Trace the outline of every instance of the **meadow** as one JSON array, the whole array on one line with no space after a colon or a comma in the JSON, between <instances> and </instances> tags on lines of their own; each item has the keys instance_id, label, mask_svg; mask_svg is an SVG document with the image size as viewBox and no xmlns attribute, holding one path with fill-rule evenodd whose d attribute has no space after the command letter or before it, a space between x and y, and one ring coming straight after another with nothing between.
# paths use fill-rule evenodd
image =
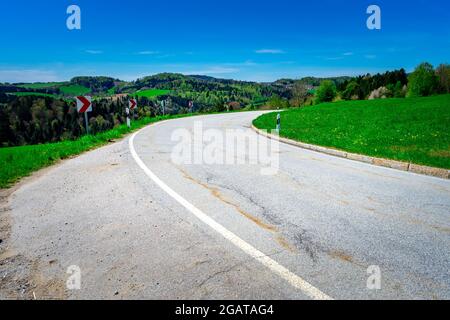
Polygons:
<instances>
[{"instance_id":1,"label":"meadow","mask_svg":"<svg viewBox=\"0 0 450 320\"><path fill-rule=\"evenodd\" d=\"M138 91L134 94L139 97L143 97L150 98L159 96L164 95L166 95L170 93L170 90L151 89L147 89L149 90L144 90Z\"/></svg>"},{"instance_id":2,"label":"meadow","mask_svg":"<svg viewBox=\"0 0 450 320\"><path fill-rule=\"evenodd\" d=\"M345 101L315 105L297 109L291 109L281 113L281 136L303 142L342 150L354 153L443 168L450 169L450 94L421 98L409 98L351 101ZM275 129L277 113L271 113L261 116L253 122L256 127L262 129Z\"/></svg>"},{"instance_id":3,"label":"meadow","mask_svg":"<svg viewBox=\"0 0 450 320\"><path fill-rule=\"evenodd\" d=\"M13 93L9 93L7 94L13 95L18 97L25 96L32 96L47 97L56 98L56 95L52 94L41 93L37 92L15 92Z\"/></svg>"},{"instance_id":4,"label":"meadow","mask_svg":"<svg viewBox=\"0 0 450 320\"><path fill-rule=\"evenodd\" d=\"M69 85L65 86L61 86L60 89L61 93L65 94L63 95L79 96L86 95L90 93L91 91L90 89L80 85Z\"/></svg>"}]
</instances>

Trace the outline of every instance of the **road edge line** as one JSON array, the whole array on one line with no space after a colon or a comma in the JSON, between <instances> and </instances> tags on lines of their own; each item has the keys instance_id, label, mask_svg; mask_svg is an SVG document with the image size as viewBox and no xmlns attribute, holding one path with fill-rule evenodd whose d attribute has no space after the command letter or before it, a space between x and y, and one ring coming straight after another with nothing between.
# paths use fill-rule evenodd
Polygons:
<instances>
[{"instance_id":1,"label":"road edge line","mask_svg":"<svg viewBox=\"0 0 450 320\"><path fill-rule=\"evenodd\" d=\"M170 196L189 211L200 220L233 244L238 248L256 260L288 282L292 286L300 290L309 297L315 300L333 300L333 299L306 281L260 251L248 243L243 240L214 220L177 193L152 172L145 164L138 155L134 147L134 140L137 135L148 127L146 127L134 133L129 140L129 148L132 156L135 161L148 177ZM162 124L167 121L161 121L152 125L157 126Z\"/></svg>"},{"instance_id":2,"label":"road edge line","mask_svg":"<svg viewBox=\"0 0 450 320\"><path fill-rule=\"evenodd\" d=\"M339 150L316 145L309 144L287 138L275 136L256 127L252 124L251 128L258 134L270 139L276 139L286 144L300 148L337 157L369 164L380 167L383 167L416 174L438 178L450 180L450 170L439 168L420 165L410 163L387 159L351 153Z\"/></svg>"}]
</instances>

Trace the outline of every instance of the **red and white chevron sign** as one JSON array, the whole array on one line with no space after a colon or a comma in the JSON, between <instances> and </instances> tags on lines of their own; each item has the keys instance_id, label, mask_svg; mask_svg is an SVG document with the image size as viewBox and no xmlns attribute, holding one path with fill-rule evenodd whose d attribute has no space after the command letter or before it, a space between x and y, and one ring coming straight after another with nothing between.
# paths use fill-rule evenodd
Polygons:
<instances>
[{"instance_id":1,"label":"red and white chevron sign","mask_svg":"<svg viewBox=\"0 0 450 320\"><path fill-rule=\"evenodd\" d=\"M76 96L77 109L79 113L93 112L92 111L92 98L89 96L78 96L77 98Z\"/></svg>"},{"instance_id":2,"label":"red and white chevron sign","mask_svg":"<svg viewBox=\"0 0 450 320\"><path fill-rule=\"evenodd\" d=\"M137 108L137 100L135 99L130 99L129 104L129 109L131 110L135 110L133 109Z\"/></svg>"}]
</instances>

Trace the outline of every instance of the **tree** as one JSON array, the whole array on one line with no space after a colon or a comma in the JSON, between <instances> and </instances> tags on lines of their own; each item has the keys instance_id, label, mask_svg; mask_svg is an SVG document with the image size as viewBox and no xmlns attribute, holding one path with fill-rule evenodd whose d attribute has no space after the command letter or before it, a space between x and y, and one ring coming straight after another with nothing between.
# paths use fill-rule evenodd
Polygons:
<instances>
[{"instance_id":1,"label":"tree","mask_svg":"<svg viewBox=\"0 0 450 320\"><path fill-rule=\"evenodd\" d=\"M8 113L6 104L0 104L0 147L4 146L8 146L9 138L10 134L9 121Z\"/></svg>"},{"instance_id":2,"label":"tree","mask_svg":"<svg viewBox=\"0 0 450 320\"><path fill-rule=\"evenodd\" d=\"M399 80L394 87L393 92L394 97L397 98L405 98L407 91L407 86L402 84Z\"/></svg>"},{"instance_id":3,"label":"tree","mask_svg":"<svg viewBox=\"0 0 450 320\"><path fill-rule=\"evenodd\" d=\"M391 93L388 88L384 87L381 87L372 91L368 98L368 100L380 99L384 99L388 98L391 94Z\"/></svg>"},{"instance_id":4,"label":"tree","mask_svg":"<svg viewBox=\"0 0 450 320\"><path fill-rule=\"evenodd\" d=\"M345 100L351 100L356 98L357 100L358 96L359 86L357 82L356 81L352 81L347 84L346 88L342 93L342 98Z\"/></svg>"},{"instance_id":5,"label":"tree","mask_svg":"<svg viewBox=\"0 0 450 320\"><path fill-rule=\"evenodd\" d=\"M442 93L450 93L450 65L448 64L441 64L436 70L436 74L438 78L439 84L439 92Z\"/></svg>"},{"instance_id":6,"label":"tree","mask_svg":"<svg viewBox=\"0 0 450 320\"><path fill-rule=\"evenodd\" d=\"M221 100L217 100L215 104L214 111L217 112L222 112L226 111L226 107L224 102Z\"/></svg>"},{"instance_id":7,"label":"tree","mask_svg":"<svg viewBox=\"0 0 450 320\"><path fill-rule=\"evenodd\" d=\"M308 96L309 92L307 85L306 85L299 81L296 81L292 89L292 98L290 102L292 106L298 107L299 106L303 105Z\"/></svg>"},{"instance_id":8,"label":"tree","mask_svg":"<svg viewBox=\"0 0 450 320\"><path fill-rule=\"evenodd\" d=\"M438 78L436 74L432 65L426 62L419 65L415 70L409 77L409 85L408 96L411 97L420 96L428 96L433 94L437 92L439 83Z\"/></svg>"},{"instance_id":9,"label":"tree","mask_svg":"<svg viewBox=\"0 0 450 320\"><path fill-rule=\"evenodd\" d=\"M317 89L316 94L316 103L329 102L333 101L337 94L337 91L336 86L333 81L327 80L323 80L325 81L322 81L319 88Z\"/></svg>"},{"instance_id":10,"label":"tree","mask_svg":"<svg viewBox=\"0 0 450 320\"><path fill-rule=\"evenodd\" d=\"M276 109L283 109L289 107L289 105L288 101L282 98L277 95L273 95L268 102L268 104L271 108Z\"/></svg>"}]
</instances>

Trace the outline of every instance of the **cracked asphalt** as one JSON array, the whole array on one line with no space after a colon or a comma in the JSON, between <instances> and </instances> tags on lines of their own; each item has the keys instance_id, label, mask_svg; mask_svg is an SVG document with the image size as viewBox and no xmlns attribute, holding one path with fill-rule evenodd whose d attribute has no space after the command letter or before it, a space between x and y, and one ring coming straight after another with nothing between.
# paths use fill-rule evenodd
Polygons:
<instances>
[{"instance_id":1,"label":"cracked asphalt","mask_svg":"<svg viewBox=\"0 0 450 320\"><path fill-rule=\"evenodd\" d=\"M276 175L268 176L261 175L259 165L190 165L173 163L171 155L177 142L170 140L175 129L185 128L192 133L195 121L202 121L204 129L247 129L260 112L249 112L179 119L148 127L138 133L134 140L136 152L148 168L180 195L224 227L321 291L336 299L450 299L450 181L403 172L338 158L281 144L279 152L280 168ZM2 239L0 246L0 298L43 299L308 299L305 294L249 256L199 220L148 178L130 155L128 138L62 163L21 182L2 202L4 209L0 210ZM81 289L72 291L66 288L67 268L73 264L82 270ZM367 289L368 266L379 266L382 278L380 291Z\"/></svg>"}]
</instances>

